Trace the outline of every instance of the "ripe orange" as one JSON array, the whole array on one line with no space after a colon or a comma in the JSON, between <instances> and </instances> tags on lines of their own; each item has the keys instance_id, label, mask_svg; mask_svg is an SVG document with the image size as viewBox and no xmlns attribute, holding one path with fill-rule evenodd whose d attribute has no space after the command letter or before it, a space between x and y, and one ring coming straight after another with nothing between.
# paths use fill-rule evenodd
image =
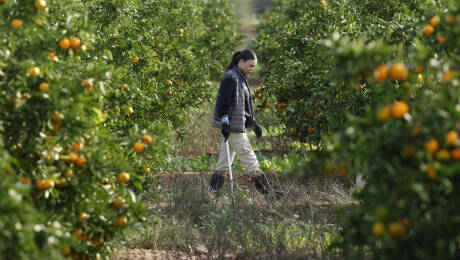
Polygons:
<instances>
[{"instance_id":1,"label":"ripe orange","mask_svg":"<svg viewBox=\"0 0 460 260\"><path fill-rule=\"evenodd\" d=\"M126 90L127 86L127 84L122 84L120 87L122 91Z\"/></svg>"},{"instance_id":2,"label":"ripe orange","mask_svg":"<svg viewBox=\"0 0 460 260\"><path fill-rule=\"evenodd\" d=\"M415 67L415 71L419 73L422 73L424 71L424 67L420 65L419 65Z\"/></svg>"},{"instance_id":3,"label":"ripe orange","mask_svg":"<svg viewBox=\"0 0 460 260\"><path fill-rule=\"evenodd\" d=\"M172 87L173 83L171 80L167 80L166 79L165 84L167 87Z\"/></svg>"},{"instance_id":4,"label":"ripe orange","mask_svg":"<svg viewBox=\"0 0 460 260\"><path fill-rule=\"evenodd\" d=\"M265 108L269 109L271 106L271 105L267 103L266 105L265 103Z\"/></svg>"},{"instance_id":5,"label":"ripe orange","mask_svg":"<svg viewBox=\"0 0 460 260\"><path fill-rule=\"evenodd\" d=\"M49 84L45 82L42 82L39 86L39 91L44 92L44 91L48 91L49 89Z\"/></svg>"},{"instance_id":6,"label":"ripe orange","mask_svg":"<svg viewBox=\"0 0 460 260\"><path fill-rule=\"evenodd\" d=\"M31 67L29 70L29 74L32 76L38 76L40 73L40 69L37 67Z\"/></svg>"},{"instance_id":7,"label":"ripe orange","mask_svg":"<svg viewBox=\"0 0 460 260\"><path fill-rule=\"evenodd\" d=\"M440 18L437 16L433 16L429 21L430 25L434 27L437 27L435 26L439 25L440 21Z\"/></svg>"},{"instance_id":8,"label":"ripe orange","mask_svg":"<svg viewBox=\"0 0 460 260\"><path fill-rule=\"evenodd\" d=\"M297 131L296 130L295 128L290 128L288 132L290 135L295 135Z\"/></svg>"},{"instance_id":9,"label":"ripe orange","mask_svg":"<svg viewBox=\"0 0 460 260\"><path fill-rule=\"evenodd\" d=\"M318 40L319 39L321 38L321 34L318 33L316 36Z\"/></svg>"},{"instance_id":10,"label":"ripe orange","mask_svg":"<svg viewBox=\"0 0 460 260\"><path fill-rule=\"evenodd\" d=\"M169 90L165 93L169 96L171 96L173 94L171 90L170 92Z\"/></svg>"},{"instance_id":11,"label":"ripe orange","mask_svg":"<svg viewBox=\"0 0 460 260\"><path fill-rule=\"evenodd\" d=\"M70 162L75 163L78 158L78 155L75 154L71 152L67 154L68 159L69 158L68 162Z\"/></svg>"},{"instance_id":12,"label":"ripe orange","mask_svg":"<svg viewBox=\"0 0 460 260\"><path fill-rule=\"evenodd\" d=\"M159 50L163 47L161 46L163 45L159 44L156 46L157 50Z\"/></svg>"},{"instance_id":13,"label":"ripe orange","mask_svg":"<svg viewBox=\"0 0 460 260\"><path fill-rule=\"evenodd\" d=\"M437 173L430 167L427 171L427 177L431 180L436 180L438 177Z\"/></svg>"},{"instance_id":14,"label":"ripe orange","mask_svg":"<svg viewBox=\"0 0 460 260\"><path fill-rule=\"evenodd\" d=\"M377 115L377 119L381 122L384 122L390 119L391 115L391 109L389 107L385 106L386 107L381 107L378 111Z\"/></svg>"},{"instance_id":15,"label":"ripe orange","mask_svg":"<svg viewBox=\"0 0 460 260\"><path fill-rule=\"evenodd\" d=\"M83 234L83 230L80 228L78 228L74 230L73 234L78 238L80 238Z\"/></svg>"},{"instance_id":16,"label":"ripe orange","mask_svg":"<svg viewBox=\"0 0 460 260\"><path fill-rule=\"evenodd\" d=\"M408 113L410 109L408 105L403 101L399 101L395 103L394 103L391 108L391 113L393 117L398 118L402 118Z\"/></svg>"},{"instance_id":17,"label":"ripe orange","mask_svg":"<svg viewBox=\"0 0 460 260\"><path fill-rule=\"evenodd\" d=\"M374 77L377 82L381 82L387 79L389 70L387 66L385 65L379 65L374 72Z\"/></svg>"},{"instance_id":18,"label":"ripe orange","mask_svg":"<svg viewBox=\"0 0 460 260\"><path fill-rule=\"evenodd\" d=\"M398 62L398 63L393 64L390 69L390 75L394 80L398 80L399 81L407 79L408 75L409 75L409 71L406 66L402 63Z\"/></svg>"},{"instance_id":19,"label":"ripe orange","mask_svg":"<svg viewBox=\"0 0 460 260\"><path fill-rule=\"evenodd\" d=\"M142 138L143 143L146 145L150 144L152 142L152 138L151 136L146 134L146 136L145 134Z\"/></svg>"},{"instance_id":20,"label":"ripe orange","mask_svg":"<svg viewBox=\"0 0 460 260\"><path fill-rule=\"evenodd\" d=\"M406 234L406 230L405 226L402 223L398 222L394 222L390 223L388 228L390 236L397 238L401 238L405 236Z\"/></svg>"},{"instance_id":21,"label":"ripe orange","mask_svg":"<svg viewBox=\"0 0 460 260\"><path fill-rule=\"evenodd\" d=\"M69 49L71 45L70 46L70 42L68 38L63 38L59 43L60 48L64 50L68 50Z\"/></svg>"},{"instance_id":22,"label":"ripe orange","mask_svg":"<svg viewBox=\"0 0 460 260\"><path fill-rule=\"evenodd\" d=\"M261 89L260 88L256 88L256 91L255 89L256 93L260 93L261 91Z\"/></svg>"},{"instance_id":23,"label":"ripe orange","mask_svg":"<svg viewBox=\"0 0 460 260\"><path fill-rule=\"evenodd\" d=\"M443 72L442 79L445 82L450 82L448 81L452 80L453 76L454 76L454 72L451 70L446 71L444 74Z\"/></svg>"},{"instance_id":24,"label":"ripe orange","mask_svg":"<svg viewBox=\"0 0 460 260\"><path fill-rule=\"evenodd\" d=\"M372 232L375 237L379 237L379 238L383 236L385 229L384 224L381 222L377 222L373 224L372 228Z\"/></svg>"},{"instance_id":25,"label":"ripe orange","mask_svg":"<svg viewBox=\"0 0 460 260\"><path fill-rule=\"evenodd\" d=\"M49 52L48 55L48 56L51 60L56 62L57 60L58 62L58 58L53 52Z\"/></svg>"},{"instance_id":26,"label":"ripe orange","mask_svg":"<svg viewBox=\"0 0 460 260\"><path fill-rule=\"evenodd\" d=\"M21 19L13 19L11 23L12 27L16 30L17 30L21 27L23 23Z\"/></svg>"},{"instance_id":27,"label":"ripe orange","mask_svg":"<svg viewBox=\"0 0 460 260\"><path fill-rule=\"evenodd\" d=\"M322 8L326 8L327 6L327 2L326 4L325 0L321 0L320 3L319 7L320 6Z\"/></svg>"},{"instance_id":28,"label":"ripe orange","mask_svg":"<svg viewBox=\"0 0 460 260\"><path fill-rule=\"evenodd\" d=\"M128 222L128 220L126 216L120 216L118 219L117 217L116 224L119 228L120 227L125 226Z\"/></svg>"},{"instance_id":29,"label":"ripe orange","mask_svg":"<svg viewBox=\"0 0 460 260\"><path fill-rule=\"evenodd\" d=\"M447 41L446 40L442 35L438 35L437 39L439 43L443 43Z\"/></svg>"},{"instance_id":30,"label":"ripe orange","mask_svg":"<svg viewBox=\"0 0 460 260\"><path fill-rule=\"evenodd\" d=\"M158 118L158 114L156 113L154 113L153 116L154 119L157 119Z\"/></svg>"},{"instance_id":31,"label":"ripe orange","mask_svg":"<svg viewBox=\"0 0 460 260\"><path fill-rule=\"evenodd\" d=\"M132 107L128 107L125 111L126 114L128 115L132 115L134 113L134 109Z\"/></svg>"},{"instance_id":32,"label":"ripe orange","mask_svg":"<svg viewBox=\"0 0 460 260\"><path fill-rule=\"evenodd\" d=\"M149 172L151 171L149 167L144 167L144 171L147 173L151 173Z\"/></svg>"},{"instance_id":33,"label":"ripe orange","mask_svg":"<svg viewBox=\"0 0 460 260\"><path fill-rule=\"evenodd\" d=\"M136 153L140 153L144 151L144 144L140 142L136 142L135 144L134 142L133 148Z\"/></svg>"},{"instance_id":34,"label":"ripe orange","mask_svg":"<svg viewBox=\"0 0 460 260\"><path fill-rule=\"evenodd\" d=\"M36 0L35 3L35 7L40 10L45 8L46 6L46 1L44 0Z\"/></svg>"},{"instance_id":35,"label":"ripe orange","mask_svg":"<svg viewBox=\"0 0 460 260\"><path fill-rule=\"evenodd\" d=\"M137 64L138 62L139 64L139 57L135 56L137 57L134 57L133 62Z\"/></svg>"},{"instance_id":36,"label":"ripe orange","mask_svg":"<svg viewBox=\"0 0 460 260\"><path fill-rule=\"evenodd\" d=\"M82 144L76 143L75 142L72 146L72 150L76 152L78 152L82 150Z\"/></svg>"},{"instance_id":37,"label":"ripe orange","mask_svg":"<svg viewBox=\"0 0 460 260\"><path fill-rule=\"evenodd\" d=\"M112 208L119 209L121 209L124 205L123 199L119 197L115 198L114 198L111 203Z\"/></svg>"},{"instance_id":38,"label":"ripe orange","mask_svg":"<svg viewBox=\"0 0 460 260\"><path fill-rule=\"evenodd\" d=\"M314 132L314 128L310 127L307 129L307 131L310 135L311 134Z\"/></svg>"},{"instance_id":39,"label":"ripe orange","mask_svg":"<svg viewBox=\"0 0 460 260\"><path fill-rule=\"evenodd\" d=\"M184 35L184 30L181 28L179 28L178 31L178 33L182 35L183 33Z\"/></svg>"},{"instance_id":40,"label":"ripe orange","mask_svg":"<svg viewBox=\"0 0 460 260\"><path fill-rule=\"evenodd\" d=\"M71 37L70 40L70 44L73 49L79 49L81 46L81 42L79 38L75 37Z\"/></svg>"},{"instance_id":41,"label":"ripe orange","mask_svg":"<svg viewBox=\"0 0 460 260\"><path fill-rule=\"evenodd\" d=\"M423 31L426 35L430 35L434 33L434 29L435 30L433 26L429 24L428 24L424 27Z\"/></svg>"},{"instance_id":42,"label":"ripe orange","mask_svg":"<svg viewBox=\"0 0 460 260\"><path fill-rule=\"evenodd\" d=\"M22 177L21 180L22 183L27 184L31 184L31 179L27 177Z\"/></svg>"},{"instance_id":43,"label":"ripe orange","mask_svg":"<svg viewBox=\"0 0 460 260\"><path fill-rule=\"evenodd\" d=\"M83 156L78 155L76 161L75 159L75 163L76 165L81 167L85 165L86 161L86 158Z\"/></svg>"},{"instance_id":44,"label":"ripe orange","mask_svg":"<svg viewBox=\"0 0 460 260\"><path fill-rule=\"evenodd\" d=\"M448 15L445 17L445 21L450 24L454 24L455 20L455 17L452 15Z\"/></svg>"},{"instance_id":45,"label":"ripe orange","mask_svg":"<svg viewBox=\"0 0 460 260\"><path fill-rule=\"evenodd\" d=\"M78 221L81 222L82 222L87 219L88 215L84 212L81 212L78 216Z\"/></svg>"},{"instance_id":46,"label":"ripe orange","mask_svg":"<svg viewBox=\"0 0 460 260\"><path fill-rule=\"evenodd\" d=\"M451 150L451 154L452 158L456 160L460 160L460 148L455 149Z\"/></svg>"},{"instance_id":47,"label":"ripe orange","mask_svg":"<svg viewBox=\"0 0 460 260\"><path fill-rule=\"evenodd\" d=\"M437 150L439 149L439 142L435 139L434 138L430 140L425 142L424 145L425 150L430 154L432 154Z\"/></svg>"},{"instance_id":48,"label":"ripe orange","mask_svg":"<svg viewBox=\"0 0 460 260\"><path fill-rule=\"evenodd\" d=\"M459 138L459 136L457 132L455 131L450 131L446 133L445 138L447 142L450 146L452 146L456 143Z\"/></svg>"},{"instance_id":49,"label":"ripe orange","mask_svg":"<svg viewBox=\"0 0 460 260\"><path fill-rule=\"evenodd\" d=\"M346 176L347 172L346 166L343 164L342 164L338 167L337 172L338 174L342 176Z\"/></svg>"},{"instance_id":50,"label":"ripe orange","mask_svg":"<svg viewBox=\"0 0 460 260\"><path fill-rule=\"evenodd\" d=\"M125 183L129 182L130 178L130 177L129 173L125 172L121 172L118 176L118 180L123 183Z\"/></svg>"},{"instance_id":51,"label":"ripe orange","mask_svg":"<svg viewBox=\"0 0 460 260\"><path fill-rule=\"evenodd\" d=\"M448 150L444 149L442 149L436 153L436 159L441 161L445 161L450 159L451 157L451 156Z\"/></svg>"}]
</instances>

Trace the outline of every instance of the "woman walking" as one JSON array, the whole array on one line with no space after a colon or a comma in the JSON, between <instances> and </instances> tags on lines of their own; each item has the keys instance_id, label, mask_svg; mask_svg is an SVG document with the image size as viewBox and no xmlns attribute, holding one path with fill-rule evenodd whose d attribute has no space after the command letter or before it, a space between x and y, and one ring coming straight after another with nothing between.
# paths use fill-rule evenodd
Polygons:
<instances>
[{"instance_id":1,"label":"woman walking","mask_svg":"<svg viewBox=\"0 0 460 260\"><path fill-rule=\"evenodd\" d=\"M284 193L276 186L270 184L266 176L260 168L257 158L252 148L246 133L246 128L250 128L254 130L257 138L262 137L262 129L255 119L253 114L251 93L247 79L248 75L252 73L257 63L257 57L253 51L247 49L242 51L238 51L234 53L222 79L219 87L212 125L221 129L222 137L218 163L210 180L211 192L216 192L224 185L224 176L228 175L228 170L232 163L235 155L239 158L246 170L246 174L255 184L257 190L265 194L270 194L280 198ZM226 155L226 144L228 140L230 156L229 162Z\"/></svg>"}]
</instances>

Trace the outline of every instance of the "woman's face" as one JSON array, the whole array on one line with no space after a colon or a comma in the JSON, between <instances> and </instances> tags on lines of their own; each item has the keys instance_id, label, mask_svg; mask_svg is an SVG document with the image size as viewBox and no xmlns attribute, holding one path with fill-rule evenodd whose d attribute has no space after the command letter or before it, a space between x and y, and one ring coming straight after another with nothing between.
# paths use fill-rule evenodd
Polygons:
<instances>
[{"instance_id":1,"label":"woman's face","mask_svg":"<svg viewBox=\"0 0 460 260\"><path fill-rule=\"evenodd\" d=\"M245 61L242 59L241 59L238 64L238 67L241 72L246 75L248 75L253 72L254 69L257 64L257 59L249 60Z\"/></svg>"}]
</instances>

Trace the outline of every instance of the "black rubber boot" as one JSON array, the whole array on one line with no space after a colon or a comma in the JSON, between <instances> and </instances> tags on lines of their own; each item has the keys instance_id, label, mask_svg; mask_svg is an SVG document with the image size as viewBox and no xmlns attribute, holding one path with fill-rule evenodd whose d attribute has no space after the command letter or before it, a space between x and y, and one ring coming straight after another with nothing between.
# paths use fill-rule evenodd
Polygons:
<instances>
[{"instance_id":1,"label":"black rubber boot","mask_svg":"<svg viewBox=\"0 0 460 260\"><path fill-rule=\"evenodd\" d=\"M214 173L213 173L211 177L210 184L210 191L213 193L215 193L219 191L223 185L224 183L224 177L221 176Z\"/></svg>"},{"instance_id":2,"label":"black rubber boot","mask_svg":"<svg viewBox=\"0 0 460 260\"><path fill-rule=\"evenodd\" d=\"M280 199L284 194L285 193L278 188L280 187L274 186L270 186L266 177L265 174L260 174L262 175L256 176L254 181L256 189L263 194L274 195L276 199Z\"/></svg>"}]
</instances>

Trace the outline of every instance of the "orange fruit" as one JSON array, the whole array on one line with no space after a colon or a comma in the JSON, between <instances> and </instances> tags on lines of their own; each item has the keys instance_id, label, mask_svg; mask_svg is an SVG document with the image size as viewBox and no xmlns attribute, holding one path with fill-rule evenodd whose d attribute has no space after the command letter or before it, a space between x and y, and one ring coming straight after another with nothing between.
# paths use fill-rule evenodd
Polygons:
<instances>
[{"instance_id":1,"label":"orange fruit","mask_svg":"<svg viewBox=\"0 0 460 260\"><path fill-rule=\"evenodd\" d=\"M69 49L71 45L70 44L70 40L67 38L63 38L59 43L60 48L64 50L68 50Z\"/></svg>"},{"instance_id":2,"label":"orange fruit","mask_svg":"<svg viewBox=\"0 0 460 260\"><path fill-rule=\"evenodd\" d=\"M385 229L384 224L381 222L377 222L373 224L372 229L372 233L375 237L379 237L379 238L383 236Z\"/></svg>"},{"instance_id":3,"label":"orange fruit","mask_svg":"<svg viewBox=\"0 0 460 260\"><path fill-rule=\"evenodd\" d=\"M150 144L152 142L152 138L151 136L146 134L146 136L145 134L142 138L143 143L146 145Z\"/></svg>"},{"instance_id":4,"label":"orange fruit","mask_svg":"<svg viewBox=\"0 0 460 260\"><path fill-rule=\"evenodd\" d=\"M442 35L438 35L437 39L439 43L443 43L447 41L446 40Z\"/></svg>"},{"instance_id":5,"label":"orange fruit","mask_svg":"<svg viewBox=\"0 0 460 260\"><path fill-rule=\"evenodd\" d=\"M445 17L445 21L450 24L453 24L455 21L455 19L453 15L448 15Z\"/></svg>"},{"instance_id":6,"label":"orange fruit","mask_svg":"<svg viewBox=\"0 0 460 260\"><path fill-rule=\"evenodd\" d=\"M144 166L144 170L146 173L150 173L151 170L149 169L151 168L145 167Z\"/></svg>"},{"instance_id":7,"label":"orange fruit","mask_svg":"<svg viewBox=\"0 0 460 260\"><path fill-rule=\"evenodd\" d=\"M419 65L415 67L415 71L419 73L422 73L424 71L424 67L420 65Z\"/></svg>"},{"instance_id":8,"label":"orange fruit","mask_svg":"<svg viewBox=\"0 0 460 260\"><path fill-rule=\"evenodd\" d=\"M136 142L133 146L133 148L136 153L140 153L144 151L144 144L140 142Z\"/></svg>"},{"instance_id":9,"label":"orange fruit","mask_svg":"<svg viewBox=\"0 0 460 260\"><path fill-rule=\"evenodd\" d=\"M307 129L307 131L310 135L311 134L314 132L314 128L310 127Z\"/></svg>"},{"instance_id":10,"label":"orange fruit","mask_svg":"<svg viewBox=\"0 0 460 260\"><path fill-rule=\"evenodd\" d=\"M276 87L279 89L283 88L283 84L280 84Z\"/></svg>"},{"instance_id":11,"label":"orange fruit","mask_svg":"<svg viewBox=\"0 0 460 260\"><path fill-rule=\"evenodd\" d=\"M436 180L438 177L437 173L431 168L430 167L427 171L427 177L431 180Z\"/></svg>"},{"instance_id":12,"label":"orange fruit","mask_svg":"<svg viewBox=\"0 0 460 260\"><path fill-rule=\"evenodd\" d=\"M456 160L460 160L460 148L455 149L451 150L451 157Z\"/></svg>"},{"instance_id":13,"label":"orange fruit","mask_svg":"<svg viewBox=\"0 0 460 260\"><path fill-rule=\"evenodd\" d=\"M73 176L74 172L73 170L69 168L70 169L67 169L64 175L66 178L71 178Z\"/></svg>"},{"instance_id":14,"label":"orange fruit","mask_svg":"<svg viewBox=\"0 0 460 260\"><path fill-rule=\"evenodd\" d=\"M27 177L22 177L21 180L22 183L27 184L31 184L31 179Z\"/></svg>"},{"instance_id":15,"label":"orange fruit","mask_svg":"<svg viewBox=\"0 0 460 260\"><path fill-rule=\"evenodd\" d=\"M434 27L437 27L435 26L439 25L440 21L440 18L437 16L433 16L429 21L430 25Z\"/></svg>"},{"instance_id":16,"label":"orange fruit","mask_svg":"<svg viewBox=\"0 0 460 260\"><path fill-rule=\"evenodd\" d=\"M83 230L80 228L78 228L74 230L73 234L78 238L80 238L83 234Z\"/></svg>"},{"instance_id":17,"label":"orange fruit","mask_svg":"<svg viewBox=\"0 0 460 260\"><path fill-rule=\"evenodd\" d=\"M67 154L67 157L70 159L67 161L74 163L75 163L78 158L78 155L75 154L70 152L70 153Z\"/></svg>"},{"instance_id":18,"label":"orange fruit","mask_svg":"<svg viewBox=\"0 0 460 260\"><path fill-rule=\"evenodd\" d=\"M158 118L158 114L156 113L153 114L154 119L157 119Z\"/></svg>"},{"instance_id":19,"label":"orange fruit","mask_svg":"<svg viewBox=\"0 0 460 260\"><path fill-rule=\"evenodd\" d=\"M78 143L74 143L72 146L72 150L78 152L82 150L82 145Z\"/></svg>"},{"instance_id":20,"label":"orange fruit","mask_svg":"<svg viewBox=\"0 0 460 260\"><path fill-rule=\"evenodd\" d=\"M321 34L318 33L316 36L318 40L319 39L321 38Z\"/></svg>"},{"instance_id":21,"label":"orange fruit","mask_svg":"<svg viewBox=\"0 0 460 260\"><path fill-rule=\"evenodd\" d=\"M128 222L128 220L126 216L120 216L118 219L117 217L116 224L119 228L120 227L125 226Z\"/></svg>"},{"instance_id":22,"label":"orange fruit","mask_svg":"<svg viewBox=\"0 0 460 260\"><path fill-rule=\"evenodd\" d=\"M391 115L391 109L389 107L385 106L380 108L377 113L377 118L380 122L384 122L390 119Z\"/></svg>"},{"instance_id":23,"label":"orange fruit","mask_svg":"<svg viewBox=\"0 0 460 260\"><path fill-rule=\"evenodd\" d=\"M415 136L421 133L423 129L421 125L417 124L418 125L415 125L413 129L411 131L411 135L414 136Z\"/></svg>"},{"instance_id":24,"label":"orange fruit","mask_svg":"<svg viewBox=\"0 0 460 260\"><path fill-rule=\"evenodd\" d=\"M139 57L135 56L137 57L134 57L133 62L137 64L138 62L139 64Z\"/></svg>"},{"instance_id":25,"label":"orange fruit","mask_svg":"<svg viewBox=\"0 0 460 260\"><path fill-rule=\"evenodd\" d=\"M444 74L443 72L442 79L445 82L450 82L448 81L452 80L453 76L454 76L454 72L451 70L446 71Z\"/></svg>"},{"instance_id":26,"label":"orange fruit","mask_svg":"<svg viewBox=\"0 0 460 260\"><path fill-rule=\"evenodd\" d=\"M119 209L121 209L124 205L123 199L119 197L118 198L114 198L111 203L112 208Z\"/></svg>"},{"instance_id":27,"label":"orange fruit","mask_svg":"<svg viewBox=\"0 0 460 260\"><path fill-rule=\"evenodd\" d=\"M326 8L327 7L327 3L323 0L321 0L320 3L319 7L320 6L322 8Z\"/></svg>"},{"instance_id":28,"label":"orange fruit","mask_svg":"<svg viewBox=\"0 0 460 260\"><path fill-rule=\"evenodd\" d=\"M13 19L11 23L12 27L16 30L17 30L21 27L23 23L21 19Z\"/></svg>"},{"instance_id":29,"label":"orange fruit","mask_svg":"<svg viewBox=\"0 0 460 260\"><path fill-rule=\"evenodd\" d=\"M70 254L71 250L70 247L64 247L66 248L62 248L60 252L61 252L61 254L65 256Z\"/></svg>"},{"instance_id":30,"label":"orange fruit","mask_svg":"<svg viewBox=\"0 0 460 260\"><path fill-rule=\"evenodd\" d=\"M260 93L261 91L261 89L259 88L257 88L255 89L256 93Z\"/></svg>"},{"instance_id":31,"label":"orange fruit","mask_svg":"<svg viewBox=\"0 0 460 260\"><path fill-rule=\"evenodd\" d=\"M70 46L74 49L79 49L81 46L81 42L79 38L75 37L71 37L70 40Z\"/></svg>"},{"instance_id":32,"label":"orange fruit","mask_svg":"<svg viewBox=\"0 0 460 260\"><path fill-rule=\"evenodd\" d=\"M163 47L161 46L163 45L159 44L155 47L159 50Z\"/></svg>"},{"instance_id":33,"label":"orange fruit","mask_svg":"<svg viewBox=\"0 0 460 260\"><path fill-rule=\"evenodd\" d=\"M122 91L126 90L127 86L127 84L122 84L120 87Z\"/></svg>"},{"instance_id":34,"label":"orange fruit","mask_svg":"<svg viewBox=\"0 0 460 260\"><path fill-rule=\"evenodd\" d=\"M170 92L169 90L165 93L169 96L171 96L173 94L171 90Z\"/></svg>"},{"instance_id":35,"label":"orange fruit","mask_svg":"<svg viewBox=\"0 0 460 260\"><path fill-rule=\"evenodd\" d=\"M456 143L459 138L459 136L457 132L455 131L450 131L446 133L445 138L447 142L450 146L452 146Z\"/></svg>"},{"instance_id":36,"label":"orange fruit","mask_svg":"<svg viewBox=\"0 0 460 260\"><path fill-rule=\"evenodd\" d=\"M34 5L35 5L36 8L40 10L45 8L46 6L46 1L44 0L36 0Z\"/></svg>"},{"instance_id":37,"label":"orange fruit","mask_svg":"<svg viewBox=\"0 0 460 260\"><path fill-rule=\"evenodd\" d=\"M170 80L166 80L165 83L165 84L167 87L171 87L173 84L174 83Z\"/></svg>"},{"instance_id":38,"label":"orange fruit","mask_svg":"<svg viewBox=\"0 0 460 260\"><path fill-rule=\"evenodd\" d=\"M439 149L439 142L435 139L434 138L430 140L425 142L424 145L425 150L430 154L432 154L437 150Z\"/></svg>"},{"instance_id":39,"label":"orange fruit","mask_svg":"<svg viewBox=\"0 0 460 260\"><path fill-rule=\"evenodd\" d=\"M394 103L391 108L391 113L394 118L402 118L408 113L410 109L408 105L403 101L399 101L395 103Z\"/></svg>"},{"instance_id":40,"label":"orange fruit","mask_svg":"<svg viewBox=\"0 0 460 260\"><path fill-rule=\"evenodd\" d=\"M32 76L38 76L40 73L40 69L37 67L31 67L29 70L29 74Z\"/></svg>"},{"instance_id":41,"label":"orange fruit","mask_svg":"<svg viewBox=\"0 0 460 260\"><path fill-rule=\"evenodd\" d=\"M405 236L406 234L406 229L404 225L400 222L393 222L391 223L390 223L388 228L390 236L397 238L401 238Z\"/></svg>"},{"instance_id":42,"label":"orange fruit","mask_svg":"<svg viewBox=\"0 0 460 260\"><path fill-rule=\"evenodd\" d=\"M13 19L11 23L12 27L16 30L18 30L23 24L22 20L20 19ZM40 21L37 21L37 25L38 23ZM38 25L41 26L41 25L42 24Z\"/></svg>"},{"instance_id":43,"label":"orange fruit","mask_svg":"<svg viewBox=\"0 0 460 260\"><path fill-rule=\"evenodd\" d=\"M184 30L181 28L179 28L178 31L179 34L184 34Z\"/></svg>"},{"instance_id":44,"label":"orange fruit","mask_svg":"<svg viewBox=\"0 0 460 260\"><path fill-rule=\"evenodd\" d=\"M87 219L88 215L84 212L81 212L78 216L78 221L81 222L82 222Z\"/></svg>"},{"instance_id":45,"label":"orange fruit","mask_svg":"<svg viewBox=\"0 0 460 260\"><path fill-rule=\"evenodd\" d=\"M406 66L402 63L398 62L398 63L393 64L390 69L390 75L394 80L398 80L399 81L407 79L408 75L409 75L409 71Z\"/></svg>"},{"instance_id":46,"label":"orange fruit","mask_svg":"<svg viewBox=\"0 0 460 260\"><path fill-rule=\"evenodd\" d=\"M295 135L297 131L296 130L295 128L290 128L288 132L290 135Z\"/></svg>"},{"instance_id":47,"label":"orange fruit","mask_svg":"<svg viewBox=\"0 0 460 260\"><path fill-rule=\"evenodd\" d=\"M83 156L78 155L76 161L75 159L75 163L76 165L81 167L85 165L86 161L86 158Z\"/></svg>"},{"instance_id":48,"label":"orange fruit","mask_svg":"<svg viewBox=\"0 0 460 260\"><path fill-rule=\"evenodd\" d=\"M135 112L134 111L132 107L128 107L125 111L125 112L127 115L131 115Z\"/></svg>"},{"instance_id":49,"label":"orange fruit","mask_svg":"<svg viewBox=\"0 0 460 260\"><path fill-rule=\"evenodd\" d=\"M269 109L271 106L271 105L267 103L266 105L265 103L265 108Z\"/></svg>"},{"instance_id":50,"label":"orange fruit","mask_svg":"<svg viewBox=\"0 0 460 260\"><path fill-rule=\"evenodd\" d=\"M130 178L130 177L129 173L125 172L121 172L118 176L118 180L123 183L129 182Z\"/></svg>"},{"instance_id":51,"label":"orange fruit","mask_svg":"<svg viewBox=\"0 0 460 260\"><path fill-rule=\"evenodd\" d=\"M50 90L49 89L49 84L45 82L43 82L39 85L39 89L38 87L39 91L40 91L42 92Z\"/></svg>"},{"instance_id":52,"label":"orange fruit","mask_svg":"<svg viewBox=\"0 0 460 260\"><path fill-rule=\"evenodd\" d=\"M424 34L429 35L433 34L435 29L434 28L432 25L428 24L423 28L423 30Z\"/></svg>"},{"instance_id":53,"label":"orange fruit","mask_svg":"<svg viewBox=\"0 0 460 260\"><path fill-rule=\"evenodd\" d=\"M379 65L374 72L374 77L377 82L381 82L387 79L389 70L387 66L385 65Z\"/></svg>"}]
</instances>

